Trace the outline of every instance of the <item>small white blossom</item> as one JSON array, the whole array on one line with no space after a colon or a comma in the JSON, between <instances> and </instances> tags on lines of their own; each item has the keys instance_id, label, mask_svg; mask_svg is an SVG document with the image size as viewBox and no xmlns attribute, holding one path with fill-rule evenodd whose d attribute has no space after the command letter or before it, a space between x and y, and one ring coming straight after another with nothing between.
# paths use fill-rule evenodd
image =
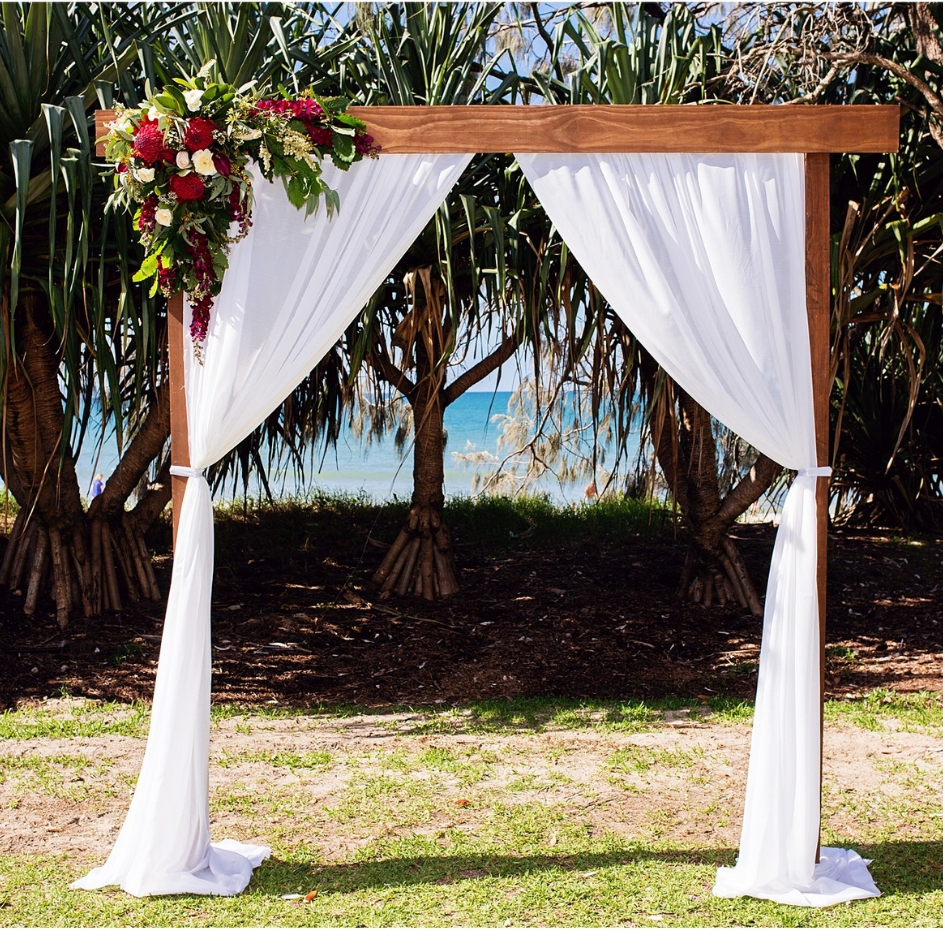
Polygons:
<instances>
[{"instance_id":1,"label":"small white blossom","mask_svg":"<svg viewBox=\"0 0 945 945\"><path fill-rule=\"evenodd\" d=\"M153 121L159 119L161 114L155 106L150 106L148 113L148 119Z\"/></svg>"},{"instance_id":2,"label":"small white blossom","mask_svg":"<svg viewBox=\"0 0 945 945\"><path fill-rule=\"evenodd\" d=\"M202 98L204 93L203 90L194 89L192 90L185 90L183 94L189 110L195 112L199 110Z\"/></svg>"},{"instance_id":3,"label":"small white blossom","mask_svg":"<svg viewBox=\"0 0 945 945\"><path fill-rule=\"evenodd\" d=\"M133 171L133 172L136 179L143 183L149 183L153 181L155 176L155 170L152 168L140 168Z\"/></svg>"},{"instance_id":4,"label":"small white blossom","mask_svg":"<svg viewBox=\"0 0 945 945\"><path fill-rule=\"evenodd\" d=\"M178 168L183 169L190 167L191 163L190 155L185 151L179 151L176 156L176 164Z\"/></svg>"},{"instance_id":5,"label":"small white blossom","mask_svg":"<svg viewBox=\"0 0 945 945\"><path fill-rule=\"evenodd\" d=\"M201 149L193 153L192 157L194 169L200 174L206 176L210 176L216 173L216 169L213 160L212 152L208 149Z\"/></svg>"},{"instance_id":6,"label":"small white blossom","mask_svg":"<svg viewBox=\"0 0 945 945\"><path fill-rule=\"evenodd\" d=\"M157 210L155 214L155 219L157 223L163 226L170 226L173 221L173 213L168 209L163 208Z\"/></svg>"}]
</instances>

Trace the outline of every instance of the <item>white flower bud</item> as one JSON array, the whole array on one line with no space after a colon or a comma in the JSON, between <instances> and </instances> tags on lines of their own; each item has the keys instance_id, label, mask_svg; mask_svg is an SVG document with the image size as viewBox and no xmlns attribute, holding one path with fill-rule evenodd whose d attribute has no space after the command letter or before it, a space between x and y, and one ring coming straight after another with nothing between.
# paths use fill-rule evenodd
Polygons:
<instances>
[{"instance_id":1,"label":"white flower bud","mask_svg":"<svg viewBox=\"0 0 945 945\"><path fill-rule=\"evenodd\" d=\"M191 163L190 155L185 151L178 151L176 157L176 164L178 168L183 169L190 167Z\"/></svg>"},{"instance_id":2,"label":"white flower bud","mask_svg":"<svg viewBox=\"0 0 945 945\"><path fill-rule=\"evenodd\" d=\"M173 214L169 209L161 208L156 211L155 215L155 219L157 223L163 226L170 226L173 221Z\"/></svg>"},{"instance_id":3,"label":"white flower bud","mask_svg":"<svg viewBox=\"0 0 945 945\"><path fill-rule=\"evenodd\" d=\"M134 170L133 173L136 179L143 183L149 183L153 181L155 176L155 170L152 168L140 168Z\"/></svg>"},{"instance_id":4,"label":"white flower bud","mask_svg":"<svg viewBox=\"0 0 945 945\"><path fill-rule=\"evenodd\" d=\"M188 109L193 112L198 111L200 106L204 90L194 89L192 90L185 90L183 93Z\"/></svg>"},{"instance_id":5,"label":"white flower bud","mask_svg":"<svg viewBox=\"0 0 945 945\"><path fill-rule=\"evenodd\" d=\"M148 113L148 119L153 121L159 119L161 114L155 106L150 106Z\"/></svg>"}]
</instances>

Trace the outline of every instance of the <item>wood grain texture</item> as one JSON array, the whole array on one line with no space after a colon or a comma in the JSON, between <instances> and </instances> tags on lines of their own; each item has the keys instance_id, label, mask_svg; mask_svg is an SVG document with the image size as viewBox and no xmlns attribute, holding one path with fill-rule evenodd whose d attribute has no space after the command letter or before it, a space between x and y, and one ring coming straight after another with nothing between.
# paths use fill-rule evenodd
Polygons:
<instances>
[{"instance_id":1,"label":"wood grain texture","mask_svg":"<svg viewBox=\"0 0 945 945\"><path fill-rule=\"evenodd\" d=\"M773 153L890 152L898 150L899 106L727 105L679 106L563 105L488 106L387 106L351 107L351 113L362 119L385 153L449 153L522 152L575 153L596 152L735 153L764 152ZM96 139L106 134L105 122L114 119L114 112L98 111L96 115ZM105 155L101 144L96 153Z\"/></svg>"},{"instance_id":2,"label":"wood grain texture","mask_svg":"<svg viewBox=\"0 0 945 945\"><path fill-rule=\"evenodd\" d=\"M190 466L190 461L184 377L184 294L177 294L168 301L168 341L170 402L171 465ZM181 505L187 483L186 477L172 476L172 501L173 537L175 548L179 523Z\"/></svg>"},{"instance_id":3,"label":"wood grain texture","mask_svg":"<svg viewBox=\"0 0 945 945\"><path fill-rule=\"evenodd\" d=\"M831 286L830 251L830 182L829 154L807 154L805 161L806 260L806 291L811 360L817 463L822 466L829 465L830 342ZM827 568L827 535L829 492L829 478L819 477L816 484L817 520L817 575L820 627L821 756L821 782L823 767L823 702L825 691L825 655ZM817 858L819 862L819 840Z\"/></svg>"}]
</instances>

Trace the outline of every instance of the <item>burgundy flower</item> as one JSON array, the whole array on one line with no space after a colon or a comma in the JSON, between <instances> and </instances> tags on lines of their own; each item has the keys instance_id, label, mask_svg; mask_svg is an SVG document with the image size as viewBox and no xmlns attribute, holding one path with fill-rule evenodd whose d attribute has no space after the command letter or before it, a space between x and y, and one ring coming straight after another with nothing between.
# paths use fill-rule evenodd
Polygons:
<instances>
[{"instance_id":1,"label":"burgundy flower","mask_svg":"<svg viewBox=\"0 0 945 945\"><path fill-rule=\"evenodd\" d=\"M139 127L133 139L133 153L147 164L154 164L160 157L164 149L164 142L163 133L159 130L157 120L146 119Z\"/></svg>"},{"instance_id":2,"label":"burgundy flower","mask_svg":"<svg viewBox=\"0 0 945 945\"><path fill-rule=\"evenodd\" d=\"M330 128L317 127L306 123L309 138L315 146L330 147L332 143L332 132Z\"/></svg>"},{"instance_id":3,"label":"burgundy flower","mask_svg":"<svg viewBox=\"0 0 945 945\"><path fill-rule=\"evenodd\" d=\"M213 154L213 160L214 166L219 174L223 177L228 178L231 171L231 167L229 159L225 155L219 154Z\"/></svg>"},{"instance_id":4,"label":"burgundy flower","mask_svg":"<svg viewBox=\"0 0 945 945\"><path fill-rule=\"evenodd\" d=\"M140 232L149 234L153 232L155 224L155 215L157 210L158 202L157 198L153 193L143 200L137 225Z\"/></svg>"},{"instance_id":5,"label":"burgundy flower","mask_svg":"<svg viewBox=\"0 0 945 945\"><path fill-rule=\"evenodd\" d=\"M192 173L184 176L179 175L175 175L170 178L169 184L170 188L182 202L198 200L204 197L205 187L203 182L198 175Z\"/></svg>"},{"instance_id":6,"label":"burgundy flower","mask_svg":"<svg viewBox=\"0 0 945 945\"><path fill-rule=\"evenodd\" d=\"M376 145L372 136L359 130L355 133L355 149L357 154L370 157L376 157L380 152L380 147Z\"/></svg>"},{"instance_id":7,"label":"burgundy flower","mask_svg":"<svg viewBox=\"0 0 945 945\"><path fill-rule=\"evenodd\" d=\"M168 267L163 266L160 257L157 263L157 271L159 287L163 293L167 296L174 294L176 287L176 269L174 266Z\"/></svg>"},{"instance_id":8,"label":"burgundy flower","mask_svg":"<svg viewBox=\"0 0 945 945\"><path fill-rule=\"evenodd\" d=\"M217 125L211 120L199 117L190 119L184 138L184 145L191 150L199 150L208 148L211 144L213 139L213 132L217 129Z\"/></svg>"}]
</instances>

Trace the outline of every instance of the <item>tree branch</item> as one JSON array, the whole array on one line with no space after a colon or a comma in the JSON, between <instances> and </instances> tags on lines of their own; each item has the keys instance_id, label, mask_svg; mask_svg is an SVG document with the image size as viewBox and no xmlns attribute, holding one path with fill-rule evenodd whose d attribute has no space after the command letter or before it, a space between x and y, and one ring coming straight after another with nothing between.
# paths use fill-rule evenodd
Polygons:
<instances>
[{"instance_id":1,"label":"tree branch","mask_svg":"<svg viewBox=\"0 0 945 945\"><path fill-rule=\"evenodd\" d=\"M89 511L91 517L116 515L124 509L124 503L161 450L170 434L170 405L169 386L165 383L158 389L155 401L151 404L147 417L121 458L115 470L107 481L103 492L92 500Z\"/></svg>"},{"instance_id":2,"label":"tree branch","mask_svg":"<svg viewBox=\"0 0 945 945\"><path fill-rule=\"evenodd\" d=\"M821 58L846 64L855 63L872 65L885 69L916 88L926 99L937 116L941 119L943 112L943 105L942 98L935 93L928 84L904 67L889 59L875 54L863 52L851 53L820 53Z\"/></svg>"},{"instance_id":3,"label":"tree branch","mask_svg":"<svg viewBox=\"0 0 945 945\"><path fill-rule=\"evenodd\" d=\"M375 343L370 354L370 364L381 376L385 380L394 387L409 400L413 395L416 385L412 383L406 374L395 366L383 346L378 335L375 334Z\"/></svg>"},{"instance_id":4,"label":"tree branch","mask_svg":"<svg viewBox=\"0 0 945 945\"><path fill-rule=\"evenodd\" d=\"M748 472L722 501L717 511L712 517L724 530L755 502L768 488L782 469L780 465L762 453Z\"/></svg>"},{"instance_id":5,"label":"tree branch","mask_svg":"<svg viewBox=\"0 0 945 945\"><path fill-rule=\"evenodd\" d=\"M486 377L510 358L520 345L520 338L516 335L511 335L506 337L498 348L447 386L444 392L444 407L452 403L476 383Z\"/></svg>"}]
</instances>

